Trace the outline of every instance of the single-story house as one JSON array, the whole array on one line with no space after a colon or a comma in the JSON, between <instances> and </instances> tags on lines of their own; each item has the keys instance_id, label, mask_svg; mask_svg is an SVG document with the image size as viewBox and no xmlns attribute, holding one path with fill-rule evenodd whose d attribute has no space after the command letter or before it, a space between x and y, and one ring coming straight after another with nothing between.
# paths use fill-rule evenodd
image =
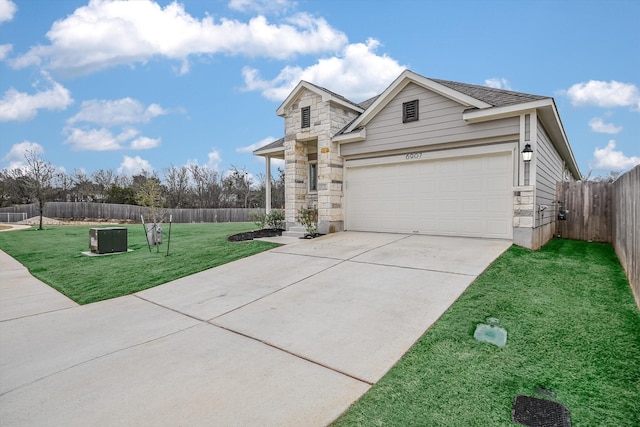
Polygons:
<instances>
[{"instance_id":1,"label":"single-story house","mask_svg":"<svg viewBox=\"0 0 640 427\"><path fill-rule=\"evenodd\" d=\"M318 231L325 234L344 230L406 233L508 239L521 246L536 249L548 241L554 234L558 205L555 195L557 181L580 179L580 172L568 141L553 98L425 77L406 69L382 94L363 102L355 103L336 93L305 81L300 82L276 111L285 120L285 137L253 152L266 158L268 178L272 158L285 159L285 216L288 229L295 227L299 209L315 206L318 210Z\"/></svg>"}]
</instances>

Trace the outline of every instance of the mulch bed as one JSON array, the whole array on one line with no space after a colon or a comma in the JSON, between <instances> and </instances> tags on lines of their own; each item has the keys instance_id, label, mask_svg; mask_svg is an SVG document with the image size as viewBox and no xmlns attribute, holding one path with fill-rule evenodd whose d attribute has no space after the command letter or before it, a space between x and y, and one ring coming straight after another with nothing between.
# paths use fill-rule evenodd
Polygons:
<instances>
[{"instance_id":1,"label":"mulch bed","mask_svg":"<svg viewBox=\"0 0 640 427\"><path fill-rule=\"evenodd\" d=\"M284 230L280 229L261 229L263 230L258 230L240 233L229 236L227 240L230 242L235 242L252 240L256 238L270 237L281 236Z\"/></svg>"}]
</instances>

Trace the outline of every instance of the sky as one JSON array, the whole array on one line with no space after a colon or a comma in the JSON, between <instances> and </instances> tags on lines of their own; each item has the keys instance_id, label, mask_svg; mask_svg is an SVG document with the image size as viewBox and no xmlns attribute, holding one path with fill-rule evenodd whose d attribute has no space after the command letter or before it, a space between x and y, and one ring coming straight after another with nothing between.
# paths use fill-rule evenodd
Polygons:
<instances>
[{"instance_id":1,"label":"sky","mask_svg":"<svg viewBox=\"0 0 640 427\"><path fill-rule=\"evenodd\" d=\"M304 79L358 102L380 93L405 69L430 77L553 97L581 173L596 176L629 169L640 162L640 0L571 1L379 0L184 0L180 1L58 0L0 0L0 169L23 167L25 152L31 151L68 173L111 169L125 175L156 171L161 178L168 167L198 164L224 173L233 167L244 168L256 179L265 172L264 159L252 155L253 150L283 136L284 120L276 115L277 108L299 81Z\"/></svg>"}]
</instances>

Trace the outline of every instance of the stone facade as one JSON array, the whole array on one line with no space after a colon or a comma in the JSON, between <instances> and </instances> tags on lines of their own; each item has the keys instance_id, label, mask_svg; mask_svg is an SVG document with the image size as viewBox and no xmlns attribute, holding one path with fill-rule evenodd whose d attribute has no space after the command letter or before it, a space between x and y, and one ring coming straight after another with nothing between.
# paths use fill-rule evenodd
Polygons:
<instances>
[{"instance_id":1,"label":"stone facade","mask_svg":"<svg viewBox=\"0 0 640 427\"><path fill-rule=\"evenodd\" d=\"M540 216L545 213L535 203L535 191L533 186L522 186L515 189L513 200L513 241L516 245L535 250L539 249L553 237L556 224L554 217L551 222L544 223L540 220L536 221L536 215ZM547 214L556 215L551 209Z\"/></svg>"},{"instance_id":2,"label":"stone facade","mask_svg":"<svg viewBox=\"0 0 640 427\"><path fill-rule=\"evenodd\" d=\"M285 138L284 142L285 154L285 216L288 226L296 225L299 209L316 206L318 210L318 231L324 234L343 230L343 160L339 155L338 145L331 138L356 117L357 113L323 100L322 96L312 91L305 89L299 92L298 98L291 103L285 113ZM309 191L309 166L310 158L317 158L317 192ZM302 128L302 110L306 107L310 107L310 127Z\"/></svg>"}]
</instances>

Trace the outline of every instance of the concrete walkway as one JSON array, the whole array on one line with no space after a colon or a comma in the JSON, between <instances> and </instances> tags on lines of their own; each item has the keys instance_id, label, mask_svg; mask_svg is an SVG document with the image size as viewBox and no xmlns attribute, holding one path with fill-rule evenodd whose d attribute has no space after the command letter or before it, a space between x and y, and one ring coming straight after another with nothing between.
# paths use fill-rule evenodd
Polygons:
<instances>
[{"instance_id":1,"label":"concrete walkway","mask_svg":"<svg viewBox=\"0 0 640 427\"><path fill-rule=\"evenodd\" d=\"M42 305L42 312L7 316L0 324L0 419L3 426L18 425L144 425L322 426L330 423L379 380L466 288L498 256L512 244L506 241L407 235L344 232L312 240L303 240L132 295L83 306L62 307ZM10 305L22 305L18 296L3 301L3 309L18 311ZM2 297L10 288L1 275ZM6 255L0 257L3 272Z\"/></svg>"}]
</instances>

